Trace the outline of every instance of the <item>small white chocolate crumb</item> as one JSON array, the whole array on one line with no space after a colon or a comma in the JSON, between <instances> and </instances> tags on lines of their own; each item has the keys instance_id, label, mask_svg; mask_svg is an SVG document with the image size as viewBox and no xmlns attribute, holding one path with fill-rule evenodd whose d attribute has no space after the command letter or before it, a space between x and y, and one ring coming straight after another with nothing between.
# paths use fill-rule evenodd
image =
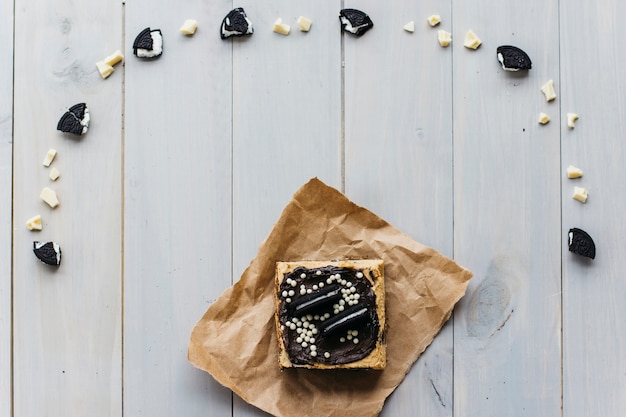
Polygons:
<instances>
[{"instance_id":1,"label":"small white chocolate crumb","mask_svg":"<svg viewBox=\"0 0 626 417\"><path fill-rule=\"evenodd\" d=\"M571 165L567 167L567 176L570 180L571 179L579 178L583 176L583 172L581 169Z\"/></svg>"},{"instance_id":2,"label":"small white chocolate crumb","mask_svg":"<svg viewBox=\"0 0 626 417\"><path fill-rule=\"evenodd\" d=\"M51 189L47 187L44 187L40 194L40 198L46 202L51 208L55 208L59 205L59 201L55 192Z\"/></svg>"},{"instance_id":3,"label":"small white chocolate crumb","mask_svg":"<svg viewBox=\"0 0 626 417\"><path fill-rule=\"evenodd\" d=\"M538 123L543 125L547 124L550 120L550 117L545 113L541 112L539 115L538 119Z\"/></svg>"},{"instance_id":4,"label":"small white chocolate crumb","mask_svg":"<svg viewBox=\"0 0 626 417\"><path fill-rule=\"evenodd\" d=\"M544 95L545 97L547 102L553 101L556 97L556 92L555 92L553 80L549 80L541 87L541 91Z\"/></svg>"},{"instance_id":5,"label":"small white chocolate crumb","mask_svg":"<svg viewBox=\"0 0 626 417\"><path fill-rule=\"evenodd\" d=\"M42 226L41 217L40 215L36 215L31 218L27 220L26 224L28 229L31 230L35 230L39 231L42 230Z\"/></svg>"},{"instance_id":6,"label":"small white chocolate crumb","mask_svg":"<svg viewBox=\"0 0 626 417\"><path fill-rule=\"evenodd\" d=\"M312 25L312 21L304 16L300 16L297 20L297 23L301 32L309 32ZM318 275L321 274L321 271L317 271Z\"/></svg>"},{"instance_id":7,"label":"small white chocolate crumb","mask_svg":"<svg viewBox=\"0 0 626 417\"><path fill-rule=\"evenodd\" d=\"M48 168L56 156L57 152L55 149L51 148L52 149L49 149L43 161L43 165Z\"/></svg>"},{"instance_id":8,"label":"small white chocolate crumb","mask_svg":"<svg viewBox=\"0 0 626 417\"><path fill-rule=\"evenodd\" d=\"M410 21L403 26L403 28L405 31L410 33L414 33L415 29L415 23L414 21Z\"/></svg>"},{"instance_id":9,"label":"small white chocolate crumb","mask_svg":"<svg viewBox=\"0 0 626 417\"><path fill-rule=\"evenodd\" d=\"M588 196L588 192L585 188L579 187L575 187L574 190L573 198L581 202L582 203L586 203Z\"/></svg>"},{"instance_id":10,"label":"small white chocolate crumb","mask_svg":"<svg viewBox=\"0 0 626 417\"><path fill-rule=\"evenodd\" d=\"M282 35L288 35L290 32L290 26L284 23L283 23L281 18L278 18L274 23L273 27L273 31Z\"/></svg>"},{"instance_id":11,"label":"small white chocolate crumb","mask_svg":"<svg viewBox=\"0 0 626 417\"><path fill-rule=\"evenodd\" d=\"M451 33L444 30L439 30L438 33L438 41L441 47L445 47L449 46L452 40L451 35Z\"/></svg>"},{"instance_id":12,"label":"small white chocolate crumb","mask_svg":"<svg viewBox=\"0 0 626 417\"><path fill-rule=\"evenodd\" d=\"M198 22L196 20L192 19L187 19L183 24L180 29L180 32L184 35L189 36L195 34L196 31L198 26Z\"/></svg>"},{"instance_id":13,"label":"small white chocolate crumb","mask_svg":"<svg viewBox=\"0 0 626 417\"><path fill-rule=\"evenodd\" d=\"M436 14L429 16L427 19L428 22L431 27L437 26L441 21L441 19L440 15L437 15Z\"/></svg>"},{"instance_id":14,"label":"small white chocolate crumb","mask_svg":"<svg viewBox=\"0 0 626 417\"><path fill-rule=\"evenodd\" d=\"M480 46L482 42L478 36L470 29L466 34L464 41L464 45L466 48L475 50Z\"/></svg>"},{"instance_id":15,"label":"small white chocolate crumb","mask_svg":"<svg viewBox=\"0 0 626 417\"><path fill-rule=\"evenodd\" d=\"M567 124L570 129L572 129L575 127L575 123L579 118L578 114L574 113L567 113Z\"/></svg>"}]
</instances>

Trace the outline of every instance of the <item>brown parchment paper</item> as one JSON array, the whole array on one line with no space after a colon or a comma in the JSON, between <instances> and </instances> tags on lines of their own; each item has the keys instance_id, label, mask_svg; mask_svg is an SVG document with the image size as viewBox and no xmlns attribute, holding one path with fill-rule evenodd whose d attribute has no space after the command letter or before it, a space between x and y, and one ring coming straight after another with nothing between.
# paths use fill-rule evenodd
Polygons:
<instances>
[{"instance_id":1,"label":"brown parchment paper","mask_svg":"<svg viewBox=\"0 0 626 417\"><path fill-rule=\"evenodd\" d=\"M247 402L275 416L328 416L357 417L376 416L381 410L385 400L401 382L414 362L432 341L450 315L456 302L463 296L472 274L438 252L415 241L366 209L351 202L344 195L314 178L297 191L254 258L237 283L228 289L211 305L192 331L187 357L195 366L208 372L221 384L229 388ZM387 321L387 368L383 371L359 370L339 370L279 369L274 320L275 305L273 296L275 265L276 261L351 259L369 259L384 259Z\"/></svg>"}]
</instances>

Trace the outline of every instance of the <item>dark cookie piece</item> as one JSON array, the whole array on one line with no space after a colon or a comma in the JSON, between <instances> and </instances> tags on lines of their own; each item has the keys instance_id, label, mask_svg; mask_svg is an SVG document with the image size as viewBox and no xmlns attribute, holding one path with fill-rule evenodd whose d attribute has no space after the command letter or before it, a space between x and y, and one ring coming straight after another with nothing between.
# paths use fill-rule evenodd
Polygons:
<instances>
[{"instance_id":1,"label":"dark cookie piece","mask_svg":"<svg viewBox=\"0 0 626 417\"><path fill-rule=\"evenodd\" d=\"M222 22L220 34L222 39L225 39L234 36L241 36L253 34L253 29L251 21L248 18L243 8L239 7L232 10L225 16Z\"/></svg>"},{"instance_id":2,"label":"dark cookie piece","mask_svg":"<svg viewBox=\"0 0 626 417\"><path fill-rule=\"evenodd\" d=\"M508 45L504 45L497 48L497 57L503 69L509 71L530 70L532 67L532 63L528 55L524 51L517 47Z\"/></svg>"},{"instance_id":3,"label":"dark cookie piece","mask_svg":"<svg viewBox=\"0 0 626 417\"><path fill-rule=\"evenodd\" d=\"M342 9L340 12L339 18L344 31L348 32L360 37L361 36L374 26L373 22L367 14L357 9Z\"/></svg>"},{"instance_id":4,"label":"dark cookie piece","mask_svg":"<svg viewBox=\"0 0 626 417\"><path fill-rule=\"evenodd\" d=\"M45 263L49 265L58 266L61 262L61 251L60 247L57 243L51 242L45 242L33 241L33 249L34 253L38 259Z\"/></svg>"},{"instance_id":5,"label":"dark cookie piece","mask_svg":"<svg viewBox=\"0 0 626 417\"><path fill-rule=\"evenodd\" d=\"M90 119L89 111L85 103L78 103L69 108L60 119L57 125L57 130L67 133L71 133L77 135L82 135L87 133L89 125Z\"/></svg>"},{"instance_id":6,"label":"dark cookie piece","mask_svg":"<svg viewBox=\"0 0 626 417\"><path fill-rule=\"evenodd\" d=\"M163 40L161 31L158 29L152 30L148 27L141 31L134 40L133 47L133 51L134 55L140 58L153 59L162 55L163 49Z\"/></svg>"},{"instance_id":7,"label":"dark cookie piece","mask_svg":"<svg viewBox=\"0 0 626 417\"><path fill-rule=\"evenodd\" d=\"M573 228L569 230L568 237L568 241L569 251L579 255L593 259L595 258L595 253L596 251L594 242L588 233L578 228Z\"/></svg>"}]
</instances>

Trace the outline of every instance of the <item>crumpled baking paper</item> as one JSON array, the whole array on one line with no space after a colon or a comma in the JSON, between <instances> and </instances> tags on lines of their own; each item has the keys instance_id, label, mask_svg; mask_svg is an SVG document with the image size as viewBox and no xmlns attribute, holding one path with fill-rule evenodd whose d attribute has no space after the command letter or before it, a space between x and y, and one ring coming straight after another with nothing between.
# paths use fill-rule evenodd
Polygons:
<instances>
[{"instance_id":1,"label":"crumpled baking paper","mask_svg":"<svg viewBox=\"0 0 626 417\"><path fill-rule=\"evenodd\" d=\"M436 251L417 242L368 210L353 203L342 193L314 178L296 192L249 266L236 284L229 288L211 305L192 331L188 351L189 361L197 367L208 372L220 383L249 403L276 416L319 416L364 417L378 415L386 399L402 381L412 365L431 342L451 315L454 305L464 295L472 273ZM273 297L275 265L276 261L329 260L335 259L383 259L385 263L387 367L384 371L286 369L281 371L278 364L278 350L274 320L275 302Z\"/></svg>"}]
</instances>

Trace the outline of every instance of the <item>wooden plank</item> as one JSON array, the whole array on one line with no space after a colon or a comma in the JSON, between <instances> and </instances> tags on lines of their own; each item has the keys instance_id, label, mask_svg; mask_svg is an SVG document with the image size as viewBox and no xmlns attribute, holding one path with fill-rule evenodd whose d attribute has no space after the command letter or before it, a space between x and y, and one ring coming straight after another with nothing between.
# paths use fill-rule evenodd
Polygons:
<instances>
[{"instance_id":1,"label":"wooden plank","mask_svg":"<svg viewBox=\"0 0 626 417\"><path fill-rule=\"evenodd\" d=\"M121 47L122 12L120 3L100 4L96 13L90 3L27 1L15 1L14 142L14 188L13 290L14 312L14 416L64 416L68 415L119 416L122 410L121 303L121 124L122 82L121 71L102 81L94 63ZM68 107L86 101L92 116L89 132L83 137L71 137L56 130L57 121ZM54 241L61 245L63 257L60 267L54 268L39 262L32 253L33 240ZM42 167L42 160L50 147L59 151L53 164L62 174L55 183L49 179L50 168ZM61 204L55 209L48 208L38 195L45 186L56 190ZM35 214L41 214L44 223L41 233L26 230L25 221Z\"/></svg>"},{"instance_id":2,"label":"wooden plank","mask_svg":"<svg viewBox=\"0 0 626 417\"><path fill-rule=\"evenodd\" d=\"M437 39L437 29L451 30L452 20L450 5L435 1L382 3L373 1L345 4L368 13L375 26L360 38L344 34L345 62L345 146L346 164L345 173L347 194L417 240L436 249L449 256L453 253L452 117L452 48L440 48ZM452 326L446 326L412 368L407 377L385 404L382 416L408 415L452 416ZM442 23L434 29L426 22L431 13L442 15ZM415 33L405 32L402 27L411 20L415 22Z\"/></svg>"},{"instance_id":3,"label":"wooden plank","mask_svg":"<svg viewBox=\"0 0 626 417\"><path fill-rule=\"evenodd\" d=\"M247 0L236 5L245 9L255 28L255 34L248 39L233 41L233 276L236 281L256 253L258 246L265 238L294 192L311 178L316 176L331 186L341 188L341 123L340 98L341 80L340 57L340 39L337 26L338 1L320 3L314 0L304 0L296 3L284 0L274 0L261 4ZM234 401L234 416L265 415L236 397ZM278 17L291 26L291 34L285 36L272 32L272 26ZM314 21L310 33L299 32L296 20L301 14Z\"/></svg>"},{"instance_id":4,"label":"wooden plank","mask_svg":"<svg viewBox=\"0 0 626 417\"><path fill-rule=\"evenodd\" d=\"M561 363L560 340L560 228L559 103L546 103L539 89L550 77L558 81L559 59L558 36L553 35L558 23L558 2L533 1L519 3L459 2L453 3L454 25L453 35L454 141L454 235L456 260L476 273L466 295L456 310L454 325L454 392L455 416L513 415L553 416L561 413L560 367ZM533 69L526 73L506 73L496 61L496 46L507 44L518 46L527 52L533 61ZM477 51L463 48L463 38L470 28L484 41ZM545 126L537 124L538 113L543 111L552 116L553 121Z\"/></svg>"},{"instance_id":5,"label":"wooden plank","mask_svg":"<svg viewBox=\"0 0 626 417\"><path fill-rule=\"evenodd\" d=\"M0 416L9 417L11 412L12 386L11 388L12 372L11 366L12 360L12 265L11 261L12 241L12 204L8 204L12 198L12 166L13 144L13 78L8 76L3 76L0 80L0 197L4 203L0 205L0 253L4 254L0 259L0 276L4 278L0 280ZM0 74L12 74L13 66L13 2L1 2L0 7Z\"/></svg>"},{"instance_id":6,"label":"wooden plank","mask_svg":"<svg viewBox=\"0 0 626 417\"><path fill-rule=\"evenodd\" d=\"M192 328L207 308L231 283L231 45L220 40L218 30L224 11L216 5L196 0L182 4L167 2L133 1L126 4L125 152L124 253L124 411L126 415L172 416L222 416L231 414L231 393L220 386L207 374L194 368L187 360L187 345ZM147 26L161 29L164 37L164 54L155 61L141 61L131 54L134 37ZM187 18L197 19L199 26L195 35L187 38L178 31Z\"/></svg>"},{"instance_id":7,"label":"wooden plank","mask_svg":"<svg viewBox=\"0 0 626 417\"><path fill-rule=\"evenodd\" d=\"M623 277L623 257L626 247L623 237L626 233L626 227L622 221L626 198L623 193L624 175L623 164L626 159L624 140L626 129L623 120L626 84L620 70L626 48L618 37L620 23L626 18L626 4L616 0L610 0L592 4L561 4L560 38L561 42L561 82L559 88L562 113L560 121L562 149L561 167L563 220L561 234L563 257L563 386L564 416L621 415L626 407L626 398L623 394L626 383L626 352L624 348L626 303L623 296L626 286ZM567 252L567 233L571 227L578 227L588 232L595 241L598 250L594 261ZM575 185L589 190L588 202L584 205L571 198ZM569 164L582 168L584 176L574 181L565 177L565 170ZM566 127L564 120L566 112L574 112L581 115L573 130Z\"/></svg>"}]
</instances>

